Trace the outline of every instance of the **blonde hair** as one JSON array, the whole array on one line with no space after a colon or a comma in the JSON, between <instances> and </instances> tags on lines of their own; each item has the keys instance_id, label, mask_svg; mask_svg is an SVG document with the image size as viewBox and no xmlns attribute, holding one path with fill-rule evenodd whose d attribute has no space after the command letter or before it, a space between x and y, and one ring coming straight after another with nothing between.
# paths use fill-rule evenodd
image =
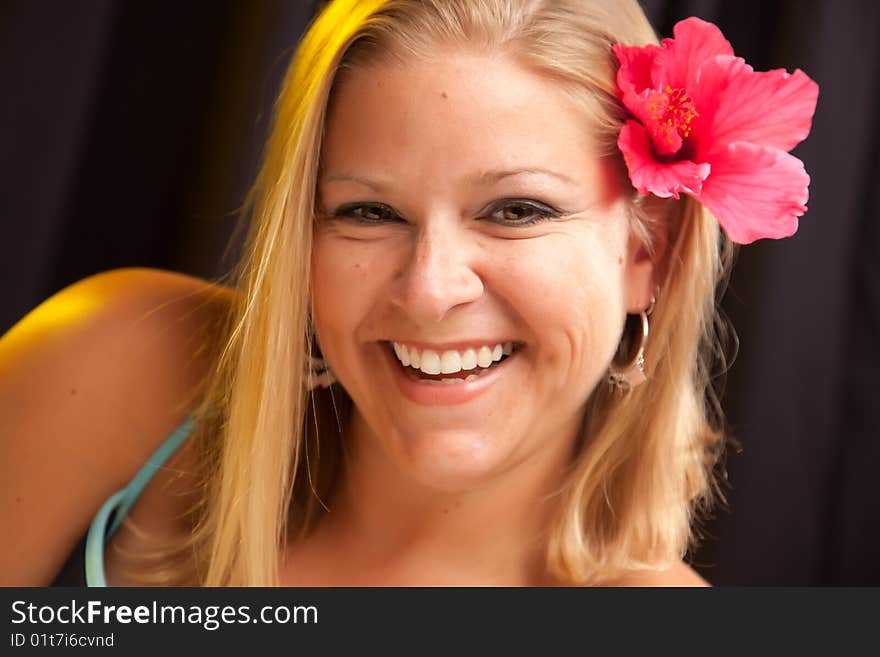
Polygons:
<instances>
[{"instance_id":1,"label":"blonde hair","mask_svg":"<svg viewBox=\"0 0 880 657\"><path fill-rule=\"evenodd\" d=\"M606 155L622 162L615 141L626 116L616 96L613 43L632 45L658 42L636 0L334 0L314 20L297 51L280 91L262 168L247 203L252 220L237 278L241 297L230 318L228 343L197 416L203 492L201 505L193 511L195 530L178 552L190 555L191 570L169 569L167 581L211 585L277 585L279 556L288 539L305 536L320 517L322 501L335 480L341 433L351 401L339 387L310 395L305 364L313 338L309 320L310 257L320 150L325 114L340 76L372 63L426 57L440 44L502 52L558 84L582 104ZM633 192L631 226L650 246L664 240L661 292L653 315L646 354L649 381L623 397L602 382L590 397L578 455L561 483L558 515L547 537L547 567L562 581L586 584L607 582L630 570L665 568L683 557L694 538L695 514L709 507L719 491L712 474L723 444L718 406L710 385L711 367L717 356L716 289L728 270L730 247L719 236L718 223L695 201L641 198Z\"/></svg>"}]
</instances>

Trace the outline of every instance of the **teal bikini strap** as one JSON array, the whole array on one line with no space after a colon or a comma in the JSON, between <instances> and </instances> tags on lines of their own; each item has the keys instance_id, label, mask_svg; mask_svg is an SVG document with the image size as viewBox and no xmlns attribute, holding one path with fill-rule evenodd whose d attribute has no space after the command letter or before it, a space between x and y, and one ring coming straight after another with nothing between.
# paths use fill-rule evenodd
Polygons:
<instances>
[{"instance_id":1,"label":"teal bikini strap","mask_svg":"<svg viewBox=\"0 0 880 657\"><path fill-rule=\"evenodd\" d=\"M87 533L85 552L85 573L87 586L107 587L104 569L104 549L106 544L113 536L147 484L170 457L182 444L194 425L192 418L187 418L165 441L152 455L127 486L110 497L102 506L96 515Z\"/></svg>"}]
</instances>

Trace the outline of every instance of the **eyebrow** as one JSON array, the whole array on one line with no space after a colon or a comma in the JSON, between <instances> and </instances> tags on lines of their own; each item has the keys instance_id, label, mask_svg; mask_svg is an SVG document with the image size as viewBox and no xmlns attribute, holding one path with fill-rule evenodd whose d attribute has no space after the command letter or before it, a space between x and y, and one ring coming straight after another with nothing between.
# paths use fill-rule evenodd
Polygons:
<instances>
[{"instance_id":1,"label":"eyebrow","mask_svg":"<svg viewBox=\"0 0 880 657\"><path fill-rule=\"evenodd\" d=\"M506 178L521 175L540 175L552 177L560 180L568 184L575 185L576 183L572 178L560 172L540 167L532 167L528 168L503 170L493 170L481 172L474 176L473 181L484 184L489 183L496 183Z\"/></svg>"},{"instance_id":2,"label":"eyebrow","mask_svg":"<svg viewBox=\"0 0 880 657\"><path fill-rule=\"evenodd\" d=\"M522 175L540 175L555 178L570 185L576 185L575 181L565 174L541 167L528 167L530 168L493 170L481 171L465 180L472 185L494 184L506 178ZM370 188L378 192L386 190L389 186L385 183L349 173L343 171L326 176L320 179L320 184L341 181L354 182Z\"/></svg>"}]
</instances>

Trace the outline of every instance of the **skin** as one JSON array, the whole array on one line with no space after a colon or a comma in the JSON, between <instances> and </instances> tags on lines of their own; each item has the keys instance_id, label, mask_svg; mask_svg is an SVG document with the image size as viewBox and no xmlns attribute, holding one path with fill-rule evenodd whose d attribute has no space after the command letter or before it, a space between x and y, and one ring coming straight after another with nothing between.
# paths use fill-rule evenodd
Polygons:
<instances>
[{"instance_id":1,"label":"skin","mask_svg":"<svg viewBox=\"0 0 880 657\"><path fill-rule=\"evenodd\" d=\"M334 579L354 584L548 584L540 538L564 469L571 462L588 395L606 373L621 334L626 313L648 307L654 286L654 264L628 227L621 186L613 166L596 155L588 118L549 82L502 56L447 49L428 61L381 65L353 72L343 81L328 115L319 189L320 215L313 252L313 312L318 339L327 361L356 405L346 437L346 476L330 504L331 512L311 539L291 548L281 575L289 583L327 582L326 562L335 561ZM467 402L449 406L422 405L403 396L382 342L390 340L428 345L517 341L524 345L489 389ZM553 217L527 226L515 222L536 214L522 202L553 209Z\"/></svg>"}]
</instances>

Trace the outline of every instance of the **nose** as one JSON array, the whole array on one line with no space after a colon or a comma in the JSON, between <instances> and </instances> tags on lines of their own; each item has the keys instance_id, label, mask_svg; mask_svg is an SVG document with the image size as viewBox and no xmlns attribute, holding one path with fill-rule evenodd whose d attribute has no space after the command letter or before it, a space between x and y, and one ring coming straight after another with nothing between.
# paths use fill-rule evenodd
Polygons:
<instances>
[{"instance_id":1,"label":"nose","mask_svg":"<svg viewBox=\"0 0 880 657\"><path fill-rule=\"evenodd\" d=\"M392 302L403 310L413 320L422 325L442 322L454 308L479 299L484 290L483 281L473 267L474 247L474 237L455 222L442 219L422 223L413 235L412 248L402 268L397 274L392 294Z\"/></svg>"}]
</instances>

